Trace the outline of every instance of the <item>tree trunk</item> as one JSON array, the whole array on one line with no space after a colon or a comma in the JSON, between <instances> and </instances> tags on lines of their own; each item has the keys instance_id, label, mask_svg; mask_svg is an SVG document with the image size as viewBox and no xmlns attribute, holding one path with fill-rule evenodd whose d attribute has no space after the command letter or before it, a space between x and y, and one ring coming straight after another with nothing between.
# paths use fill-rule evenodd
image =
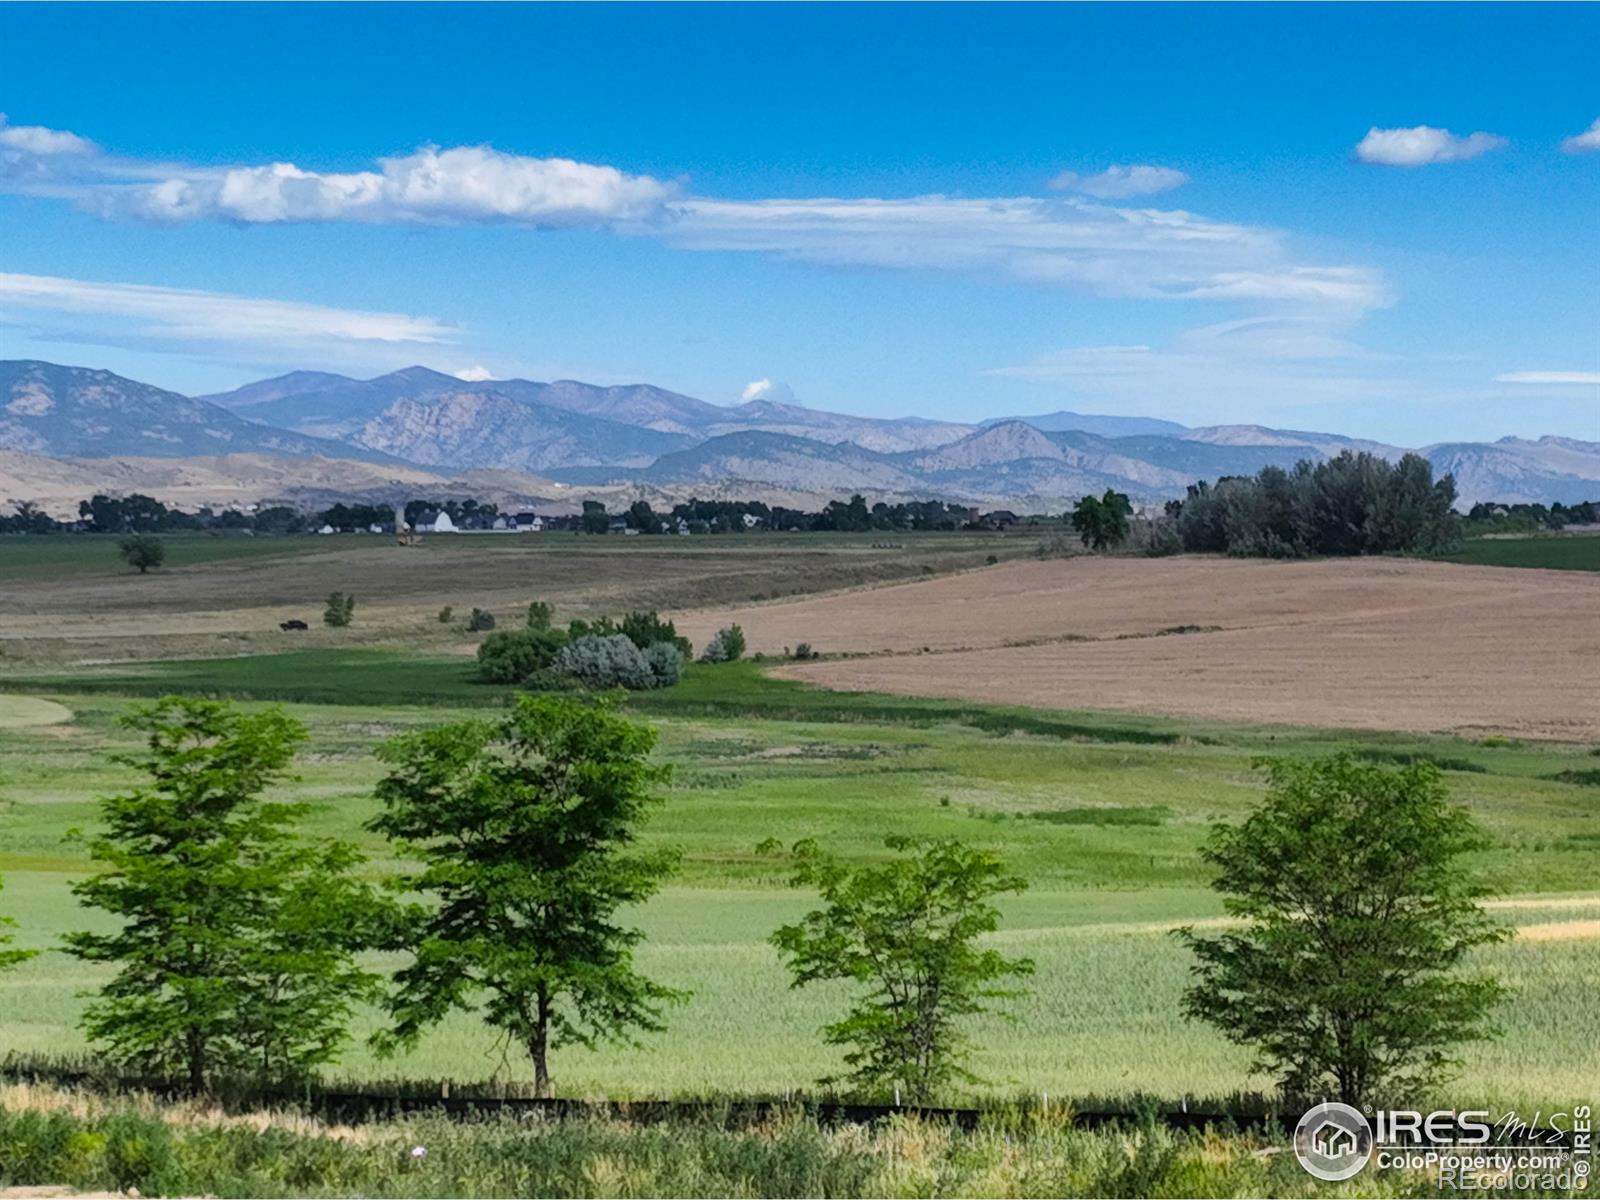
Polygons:
<instances>
[{"instance_id":1,"label":"tree trunk","mask_svg":"<svg viewBox=\"0 0 1600 1200\"><path fill-rule=\"evenodd\" d=\"M535 1072L535 1095L541 1098L548 1098L553 1095L548 1068L548 1041L550 1008L548 1000L542 993L538 999L538 1004L534 1036L528 1045Z\"/></svg>"},{"instance_id":2,"label":"tree trunk","mask_svg":"<svg viewBox=\"0 0 1600 1200\"><path fill-rule=\"evenodd\" d=\"M191 1093L200 1094L205 1090L205 1039L197 1030L190 1030L186 1038L186 1050L188 1085Z\"/></svg>"}]
</instances>

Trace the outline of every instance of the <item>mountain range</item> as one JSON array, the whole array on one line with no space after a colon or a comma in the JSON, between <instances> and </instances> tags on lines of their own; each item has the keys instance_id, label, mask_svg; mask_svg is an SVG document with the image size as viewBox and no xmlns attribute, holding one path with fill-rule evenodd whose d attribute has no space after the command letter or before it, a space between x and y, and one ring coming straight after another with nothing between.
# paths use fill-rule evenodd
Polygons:
<instances>
[{"instance_id":1,"label":"mountain range","mask_svg":"<svg viewBox=\"0 0 1600 1200\"><path fill-rule=\"evenodd\" d=\"M669 495L693 491L751 495L832 496L855 491L881 497L932 497L1032 510L1057 509L1086 492L1115 488L1145 503L1180 496L1193 481L1362 450L1397 459L1406 448L1334 434L1241 425L1192 428L1155 418L1057 412L964 424L919 418L867 418L763 400L726 407L646 384L599 386L575 381L465 380L417 366L364 380L318 371L297 371L216 395L188 397L100 370L32 361L0 361L0 448L36 459L70 460L76 478L101 461L110 487L160 470L159 460L205 459L204 479L248 462L250 477L287 486L285 473L261 467L263 459L294 459L318 496L338 493L342 462L352 496L411 482L451 486L475 472L501 472L514 493L568 499L585 489ZM1572 502L1600 497L1600 443L1550 437L1416 447L1440 473L1454 473L1462 505L1481 500ZM12 489L40 475L32 468L0 479ZM104 460L138 460L138 469Z\"/></svg>"}]
</instances>

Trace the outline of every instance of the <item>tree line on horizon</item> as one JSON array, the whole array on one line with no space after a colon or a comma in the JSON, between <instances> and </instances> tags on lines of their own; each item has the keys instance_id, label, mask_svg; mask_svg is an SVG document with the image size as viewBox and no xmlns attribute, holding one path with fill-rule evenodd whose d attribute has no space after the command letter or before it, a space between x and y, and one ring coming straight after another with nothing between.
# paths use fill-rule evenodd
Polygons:
<instances>
[{"instance_id":1,"label":"tree line on horizon","mask_svg":"<svg viewBox=\"0 0 1600 1200\"><path fill-rule=\"evenodd\" d=\"M1067 517L1085 546L1097 551L1120 547L1136 533L1144 553L1154 556L1182 553L1220 553L1238 557L1301 558L1396 554L1435 555L1456 545L1468 527L1504 520L1505 507L1479 504L1465 517L1455 512L1456 488L1453 475L1434 480L1431 463L1419 455L1407 454L1394 463L1372 453L1347 451L1320 463L1302 460L1291 470L1269 465L1251 476L1230 476L1189 484L1184 499L1168 501L1160 515L1131 522L1132 506L1127 495L1111 490L1082 498ZM1568 521L1595 517L1598 505L1537 507L1545 527L1559 528Z\"/></svg>"}]
</instances>

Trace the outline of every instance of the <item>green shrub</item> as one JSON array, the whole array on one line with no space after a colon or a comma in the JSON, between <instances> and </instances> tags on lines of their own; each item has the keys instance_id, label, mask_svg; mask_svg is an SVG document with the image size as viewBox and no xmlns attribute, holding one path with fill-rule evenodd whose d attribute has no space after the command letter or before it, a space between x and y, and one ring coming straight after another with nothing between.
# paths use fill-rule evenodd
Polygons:
<instances>
[{"instance_id":1,"label":"green shrub","mask_svg":"<svg viewBox=\"0 0 1600 1200\"><path fill-rule=\"evenodd\" d=\"M323 616L324 623L329 626L340 628L348 626L352 623L355 599L353 595L336 591L329 594Z\"/></svg>"},{"instance_id":2,"label":"green shrub","mask_svg":"<svg viewBox=\"0 0 1600 1200\"><path fill-rule=\"evenodd\" d=\"M467 627L469 631L477 632L494 630L496 622L493 613L474 607L470 615Z\"/></svg>"},{"instance_id":3,"label":"green shrub","mask_svg":"<svg viewBox=\"0 0 1600 1200\"><path fill-rule=\"evenodd\" d=\"M528 629L538 631L549 630L552 626L553 611L551 605L545 602L535 600L528 605L526 623Z\"/></svg>"},{"instance_id":4,"label":"green shrub","mask_svg":"<svg viewBox=\"0 0 1600 1200\"><path fill-rule=\"evenodd\" d=\"M453 610L452 606L446 605L439 610L437 621L442 624L448 624L452 620Z\"/></svg>"},{"instance_id":5,"label":"green shrub","mask_svg":"<svg viewBox=\"0 0 1600 1200\"><path fill-rule=\"evenodd\" d=\"M590 689L599 690L621 687L631 690L649 690L657 686L655 672L645 653L629 638L620 634L602 636L590 634L576 638L558 652L551 666L552 672L574 678Z\"/></svg>"},{"instance_id":6,"label":"green shrub","mask_svg":"<svg viewBox=\"0 0 1600 1200\"><path fill-rule=\"evenodd\" d=\"M150 1196L170 1195L185 1190L171 1130L163 1121L129 1113L119 1113L106 1118L101 1131L105 1139L103 1153L106 1173L112 1186L121 1191Z\"/></svg>"},{"instance_id":7,"label":"green shrub","mask_svg":"<svg viewBox=\"0 0 1600 1200\"><path fill-rule=\"evenodd\" d=\"M570 640L574 641L586 636L610 637L619 634L621 630L615 621L609 616L603 616L593 620L575 619L569 622L567 633Z\"/></svg>"},{"instance_id":8,"label":"green shrub","mask_svg":"<svg viewBox=\"0 0 1600 1200\"><path fill-rule=\"evenodd\" d=\"M685 658L692 656L692 646L688 639L679 636L672 621L663 621L655 610L630 612L623 619L617 630L641 650L653 644L665 642L674 644Z\"/></svg>"},{"instance_id":9,"label":"green shrub","mask_svg":"<svg viewBox=\"0 0 1600 1200\"><path fill-rule=\"evenodd\" d=\"M743 656L746 649L746 641L740 625L735 624L718 630L702 652L700 661L707 663L729 662L738 660Z\"/></svg>"},{"instance_id":10,"label":"green shrub","mask_svg":"<svg viewBox=\"0 0 1600 1200\"><path fill-rule=\"evenodd\" d=\"M558 653L566 643L566 636L558 630L505 630L491 633L479 646L477 656L480 677L487 682L506 684L526 683L550 668Z\"/></svg>"},{"instance_id":11,"label":"green shrub","mask_svg":"<svg viewBox=\"0 0 1600 1200\"><path fill-rule=\"evenodd\" d=\"M684 663L683 656L675 644L664 642L652 643L644 649L643 654L655 680L654 686L658 688L675 686L680 680Z\"/></svg>"},{"instance_id":12,"label":"green shrub","mask_svg":"<svg viewBox=\"0 0 1600 1200\"><path fill-rule=\"evenodd\" d=\"M802 642L795 647L792 656L793 659L802 661L819 657L819 652L813 649L810 643L806 642Z\"/></svg>"}]
</instances>

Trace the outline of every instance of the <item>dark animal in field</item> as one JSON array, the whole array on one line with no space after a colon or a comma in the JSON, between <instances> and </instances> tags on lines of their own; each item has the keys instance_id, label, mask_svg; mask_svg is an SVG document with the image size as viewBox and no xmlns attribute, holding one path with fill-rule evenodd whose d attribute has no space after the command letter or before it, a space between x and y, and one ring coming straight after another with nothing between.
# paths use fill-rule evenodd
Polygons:
<instances>
[{"instance_id":1,"label":"dark animal in field","mask_svg":"<svg viewBox=\"0 0 1600 1200\"><path fill-rule=\"evenodd\" d=\"M297 619L291 619L280 624L280 629L285 632L294 631L306 631L309 627L305 621Z\"/></svg>"}]
</instances>

